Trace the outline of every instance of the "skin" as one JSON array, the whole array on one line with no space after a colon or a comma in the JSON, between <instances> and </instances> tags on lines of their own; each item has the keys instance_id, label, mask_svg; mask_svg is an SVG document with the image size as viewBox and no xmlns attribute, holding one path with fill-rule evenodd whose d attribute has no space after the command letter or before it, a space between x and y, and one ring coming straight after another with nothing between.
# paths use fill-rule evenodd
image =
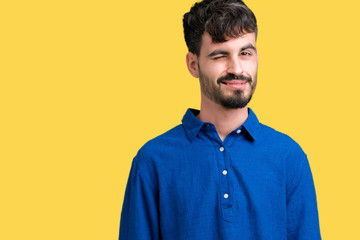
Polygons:
<instances>
[{"instance_id":1,"label":"skin","mask_svg":"<svg viewBox=\"0 0 360 240\"><path fill-rule=\"evenodd\" d=\"M186 55L186 61L189 71L194 77L199 79L201 90L201 102L200 113L197 117L204 122L210 122L215 125L218 134L223 142L227 135L235 129L242 125L248 117L248 109L247 105L240 108L230 108L223 105L215 95L224 99L233 99L237 98L250 99L255 89L257 80L258 58L258 54L256 46L256 38L255 33L244 33L236 38L226 38L227 41L222 43L213 43L210 35L206 31L202 37L201 47L199 56L191 52ZM253 78L251 82L237 79L219 82L218 79L229 74L240 75Z\"/></svg>"}]
</instances>

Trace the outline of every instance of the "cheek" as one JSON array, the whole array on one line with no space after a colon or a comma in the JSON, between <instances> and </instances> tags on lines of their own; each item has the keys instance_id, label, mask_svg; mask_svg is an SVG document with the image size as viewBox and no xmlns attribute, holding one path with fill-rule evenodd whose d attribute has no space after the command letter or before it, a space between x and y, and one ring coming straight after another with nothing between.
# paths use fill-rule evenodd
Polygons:
<instances>
[{"instance_id":1,"label":"cheek","mask_svg":"<svg viewBox=\"0 0 360 240\"><path fill-rule=\"evenodd\" d=\"M201 64L200 67L201 71L210 79L212 80L216 80L217 79L223 75L224 75L225 69L221 64L205 64L202 66Z\"/></svg>"},{"instance_id":2,"label":"cheek","mask_svg":"<svg viewBox=\"0 0 360 240\"><path fill-rule=\"evenodd\" d=\"M255 76L258 68L258 63L255 61L251 62L247 62L244 66L248 74L253 75L251 76Z\"/></svg>"}]
</instances>

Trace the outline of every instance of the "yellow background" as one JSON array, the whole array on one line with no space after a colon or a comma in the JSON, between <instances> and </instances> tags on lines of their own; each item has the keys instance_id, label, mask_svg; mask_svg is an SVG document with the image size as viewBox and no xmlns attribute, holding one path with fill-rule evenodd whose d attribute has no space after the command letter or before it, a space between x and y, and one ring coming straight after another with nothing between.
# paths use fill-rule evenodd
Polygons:
<instances>
[{"instance_id":1,"label":"yellow background","mask_svg":"<svg viewBox=\"0 0 360 240\"><path fill-rule=\"evenodd\" d=\"M179 123L187 107L199 108L200 100L198 81L190 76L185 65L186 48L182 31L182 16L195 1L144 0L134 1L35 1L1 1L0 6L0 184L0 239L47 239L117 239L122 202L131 162L137 151L145 142ZM360 239L359 226L360 205L359 188L359 149L360 123L359 110L360 95L359 58L359 2L351 0L292 1L284 0L247 0L247 4L256 14L259 26L258 46L260 57L257 91L250 105L262 122L290 135L300 144L308 155L316 186L323 239Z\"/></svg>"}]
</instances>

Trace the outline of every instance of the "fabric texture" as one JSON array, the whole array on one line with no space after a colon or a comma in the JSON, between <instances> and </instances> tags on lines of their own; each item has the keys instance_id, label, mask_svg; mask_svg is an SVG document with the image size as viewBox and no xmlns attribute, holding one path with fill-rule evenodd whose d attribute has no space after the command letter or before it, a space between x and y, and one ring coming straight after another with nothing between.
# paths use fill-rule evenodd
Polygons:
<instances>
[{"instance_id":1,"label":"fabric texture","mask_svg":"<svg viewBox=\"0 0 360 240\"><path fill-rule=\"evenodd\" d=\"M188 108L180 125L146 143L139 151L132 164L126 189L121 216L119 240L156 240L161 239L170 240L286 240L321 240L315 190L311 172L307 157L298 144L286 135L260 123L249 107L249 116L243 125L233 131L222 141L219 137L213 124L199 121L196 116L200 111Z\"/></svg>"}]
</instances>

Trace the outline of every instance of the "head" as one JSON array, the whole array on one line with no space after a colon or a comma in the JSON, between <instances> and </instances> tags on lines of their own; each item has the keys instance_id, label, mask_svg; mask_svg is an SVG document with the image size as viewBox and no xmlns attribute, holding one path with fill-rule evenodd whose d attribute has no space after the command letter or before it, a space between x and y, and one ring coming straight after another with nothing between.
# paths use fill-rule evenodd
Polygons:
<instances>
[{"instance_id":1,"label":"head","mask_svg":"<svg viewBox=\"0 0 360 240\"><path fill-rule=\"evenodd\" d=\"M198 77L200 81L202 96L227 108L235 109L245 107L251 98L256 86L257 67L258 63L257 50L255 46L257 34L257 25L255 16L249 8L240 0L205 0L195 4L188 13L185 14L183 20L185 39L189 52L187 55L187 64L190 72L194 77Z\"/></svg>"}]
</instances>

